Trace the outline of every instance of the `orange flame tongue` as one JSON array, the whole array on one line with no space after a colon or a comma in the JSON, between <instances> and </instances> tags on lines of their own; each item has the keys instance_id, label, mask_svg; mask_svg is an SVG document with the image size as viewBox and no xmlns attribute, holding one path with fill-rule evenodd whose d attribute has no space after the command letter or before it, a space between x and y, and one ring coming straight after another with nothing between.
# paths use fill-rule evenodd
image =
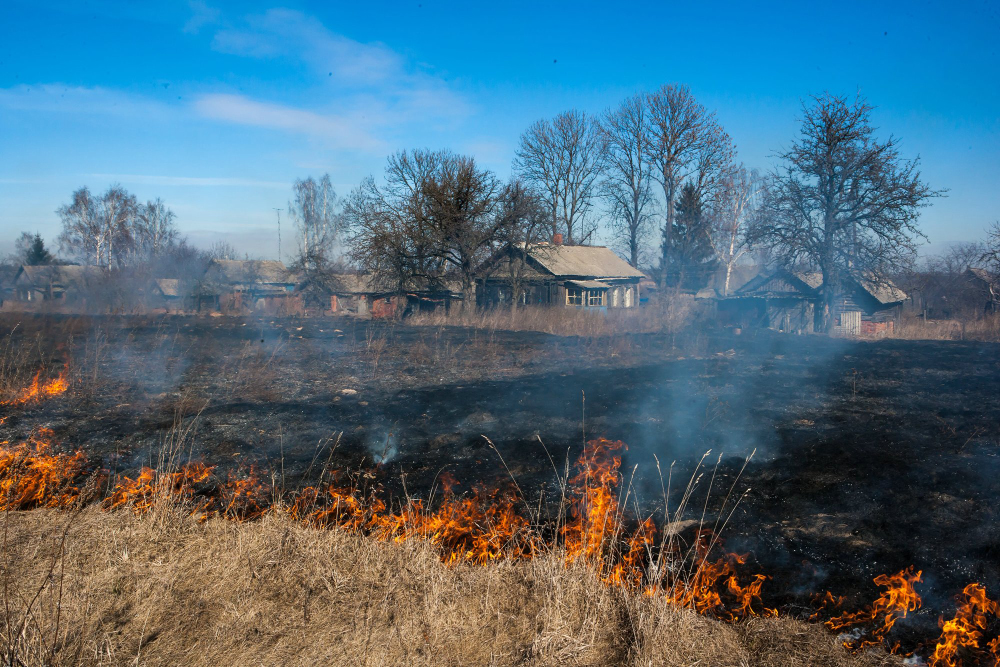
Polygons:
<instances>
[{"instance_id":1,"label":"orange flame tongue","mask_svg":"<svg viewBox=\"0 0 1000 667\"><path fill-rule=\"evenodd\" d=\"M998 603L989 599L984 588L978 582L966 586L962 594L958 595L959 606L953 619L946 621L942 618L939 622L942 631L930 663L932 667L957 667L965 662L965 658L978 658L985 657L980 647L980 641L987 626L988 616L1000 614ZM993 639L987 646L995 664L1000 664L1000 637Z\"/></svg>"},{"instance_id":2,"label":"orange flame tongue","mask_svg":"<svg viewBox=\"0 0 1000 667\"><path fill-rule=\"evenodd\" d=\"M849 612L830 618L825 624L833 630L844 630L852 627L876 624L868 633L868 638L850 639L843 644L849 649L857 650L881 644L898 619L920 608L922 600L914 588L914 584L921 581L922 571L913 572L913 565L893 575L880 575L873 580L875 584L885 589L880 596L872 605L857 612ZM827 592L826 600L834 600L833 596Z\"/></svg>"},{"instance_id":3,"label":"orange flame tongue","mask_svg":"<svg viewBox=\"0 0 1000 667\"><path fill-rule=\"evenodd\" d=\"M5 442L0 444L0 510L25 510L40 507L68 507L77 501L81 490L73 484L85 472L86 458L81 450L71 454L51 453L53 431L43 428L32 434L27 442L11 447Z\"/></svg>"},{"instance_id":4,"label":"orange flame tongue","mask_svg":"<svg viewBox=\"0 0 1000 667\"><path fill-rule=\"evenodd\" d=\"M63 394L68 390L69 384L67 379L68 369L68 364L62 370L56 378L40 381L42 371L36 372L30 384L19 391L12 399L0 401L0 405L24 405L28 403L36 402Z\"/></svg>"}]
</instances>

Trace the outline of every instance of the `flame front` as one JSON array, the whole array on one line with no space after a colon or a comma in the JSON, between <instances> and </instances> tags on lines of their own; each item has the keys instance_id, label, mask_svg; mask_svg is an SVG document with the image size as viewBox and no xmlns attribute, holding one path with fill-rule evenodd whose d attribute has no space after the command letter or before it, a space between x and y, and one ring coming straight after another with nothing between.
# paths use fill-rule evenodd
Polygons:
<instances>
[{"instance_id":1,"label":"flame front","mask_svg":"<svg viewBox=\"0 0 1000 667\"><path fill-rule=\"evenodd\" d=\"M448 475L442 476L443 496L433 509L420 500L409 500L392 511L381 498L378 486L366 490L333 481L282 497L254 470L220 479L214 467L193 461L166 473L145 466L135 478L121 476L102 504L105 510L128 508L141 516L166 499L184 508L200 521L216 516L236 521L252 520L276 511L309 525L342 529L386 541L427 540L439 548L443 562L485 565L498 560L530 559L541 553L563 553L567 565L581 564L595 571L607 585L625 588L728 621L778 614L761 603L762 589L768 578L763 573L742 577L748 558L732 553L710 560L709 553L720 541L710 530L699 530L688 556L673 553L652 518L630 521L622 510L619 492L622 443L601 439L588 442L567 487L568 519L557 531L533 524L518 511L523 500L511 490L473 491L464 495L454 492L458 482ZM0 443L0 510L71 506L80 499L80 482L90 473L83 453L53 453L51 431L40 430L23 444ZM986 663L1000 665L1000 637L983 643L989 615L998 615L998 606L978 583L964 589L954 618L940 621L941 635L929 660L930 667L951 667ZM854 651L885 643L897 621L920 607L921 599L915 588L923 573L910 566L892 575L879 575L873 582L883 590L873 603L856 612L842 612L824 623L833 630L855 632L843 645ZM819 607L813 619L841 606L845 599L828 592L817 600Z\"/></svg>"},{"instance_id":2,"label":"flame front","mask_svg":"<svg viewBox=\"0 0 1000 667\"><path fill-rule=\"evenodd\" d=\"M75 484L86 473L86 456L80 451L70 454L52 452L53 432L43 428L32 434L27 441L12 446L6 441L0 443L0 510L26 510L41 507L60 508L72 506L80 497L80 489Z\"/></svg>"},{"instance_id":3,"label":"flame front","mask_svg":"<svg viewBox=\"0 0 1000 667\"><path fill-rule=\"evenodd\" d=\"M30 384L15 393L14 397L8 400L0 401L0 405L11 405L18 406L41 401L50 398L66 393L69 387L69 383L67 379L68 371L68 365L62 369L57 377L45 381L41 380L42 370L36 372Z\"/></svg>"}]
</instances>

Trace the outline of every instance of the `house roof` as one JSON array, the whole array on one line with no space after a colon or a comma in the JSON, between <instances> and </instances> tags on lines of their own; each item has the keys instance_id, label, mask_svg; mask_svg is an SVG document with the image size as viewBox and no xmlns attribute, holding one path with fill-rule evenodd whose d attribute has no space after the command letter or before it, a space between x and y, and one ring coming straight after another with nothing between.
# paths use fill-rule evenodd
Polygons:
<instances>
[{"instance_id":1,"label":"house roof","mask_svg":"<svg viewBox=\"0 0 1000 667\"><path fill-rule=\"evenodd\" d=\"M758 275L735 292L739 295L749 295L759 290L773 280L782 280L796 291L805 296L816 296L819 289L822 285L822 274L818 272L812 272L790 271L783 268L772 272ZM907 294L887 279L877 280L868 280L862 279L853 281L856 286L883 306L899 303L907 299Z\"/></svg>"},{"instance_id":2,"label":"house roof","mask_svg":"<svg viewBox=\"0 0 1000 667\"><path fill-rule=\"evenodd\" d=\"M58 286L65 288L79 288L84 286L90 281L101 277L103 273L101 267L93 266L67 265L22 265L18 272L15 282L23 284L28 283L39 287Z\"/></svg>"},{"instance_id":3,"label":"house roof","mask_svg":"<svg viewBox=\"0 0 1000 667\"><path fill-rule=\"evenodd\" d=\"M274 260L235 260L213 259L206 270L206 279L212 282L228 284L276 284L289 285L297 282L297 276L288 270L282 262Z\"/></svg>"},{"instance_id":4,"label":"house roof","mask_svg":"<svg viewBox=\"0 0 1000 667\"><path fill-rule=\"evenodd\" d=\"M583 277L608 279L621 278L643 278L643 273L630 265L607 247L599 246L576 246L540 244L531 247L527 250L529 257L552 275L560 277Z\"/></svg>"},{"instance_id":5,"label":"house roof","mask_svg":"<svg viewBox=\"0 0 1000 667\"><path fill-rule=\"evenodd\" d=\"M859 286L877 301L883 305L887 305L904 302L908 297L908 295L887 279L879 281L863 280L858 281Z\"/></svg>"},{"instance_id":6,"label":"house roof","mask_svg":"<svg viewBox=\"0 0 1000 667\"><path fill-rule=\"evenodd\" d=\"M979 280L989 285L996 284L997 280L992 276L990 272L983 268L977 267L968 267L967 272L971 277Z\"/></svg>"},{"instance_id":7,"label":"house roof","mask_svg":"<svg viewBox=\"0 0 1000 667\"><path fill-rule=\"evenodd\" d=\"M180 280L176 279L155 279L154 283L162 295L166 297L180 297Z\"/></svg>"}]
</instances>

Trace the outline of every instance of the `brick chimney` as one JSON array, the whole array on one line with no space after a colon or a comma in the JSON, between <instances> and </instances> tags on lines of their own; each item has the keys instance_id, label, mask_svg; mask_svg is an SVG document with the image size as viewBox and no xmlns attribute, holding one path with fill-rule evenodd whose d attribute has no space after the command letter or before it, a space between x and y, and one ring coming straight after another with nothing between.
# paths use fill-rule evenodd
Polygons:
<instances>
[{"instance_id":1,"label":"brick chimney","mask_svg":"<svg viewBox=\"0 0 1000 667\"><path fill-rule=\"evenodd\" d=\"M563 239L563 235L559 233L555 233L552 238L552 241L554 245L562 245Z\"/></svg>"}]
</instances>

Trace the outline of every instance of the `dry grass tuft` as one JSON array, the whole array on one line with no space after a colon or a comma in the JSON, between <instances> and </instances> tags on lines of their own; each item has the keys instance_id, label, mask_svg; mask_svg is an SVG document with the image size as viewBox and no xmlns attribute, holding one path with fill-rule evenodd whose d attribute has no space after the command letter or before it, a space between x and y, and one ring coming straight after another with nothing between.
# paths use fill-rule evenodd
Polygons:
<instances>
[{"instance_id":1,"label":"dry grass tuft","mask_svg":"<svg viewBox=\"0 0 1000 667\"><path fill-rule=\"evenodd\" d=\"M556 554L529 561L481 567L470 565L445 566L426 542L384 543L342 531L309 529L273 514L253 524L213 520L201 525L170 506L160 506L142 519L125 512L101 513L95 506L71 513L46 510L3 514L3 552L0 556L4 617L0 622L0 647L4 664L201 665L234 664L486 665L675 665L752 666L901 664L898 659L879 653L851 657L822 628L788 619L758 619L742 625L727 625L666 604L661 598L646 598L605 586L585 567L566 567Z\"/></svg>"},{"instance_id":2,"label":"dry grass tuft","mask_svg":"<svg viewBox=\"0 0 1000 667\"><path fill-rule=\"evenodd\" d=\"M896 338L918 340L972 340L990 342L1000 342L1000 313L974 319L926 320L918 316L905 316L896 328L892 336Z\"/></svg>"},{"instance_id":3,"label":"dry grass tuft","mask_svg":"<svg viewBox=\"0 0 1000 667\"><path fill-rule=\"evenodd\" d=\"M700 308L691 295L677 293L666 295L658 302L637 308L600 310L596 309L531 306L515 310L501 309L468 312L456 309L449 313L416 314L407 320L409 324L428 326L462 326L490 330L535 331L564 336L598 337L632 333L676 333L691 325L693 319L700 313Z\"/></svg>"}]
</instances>

